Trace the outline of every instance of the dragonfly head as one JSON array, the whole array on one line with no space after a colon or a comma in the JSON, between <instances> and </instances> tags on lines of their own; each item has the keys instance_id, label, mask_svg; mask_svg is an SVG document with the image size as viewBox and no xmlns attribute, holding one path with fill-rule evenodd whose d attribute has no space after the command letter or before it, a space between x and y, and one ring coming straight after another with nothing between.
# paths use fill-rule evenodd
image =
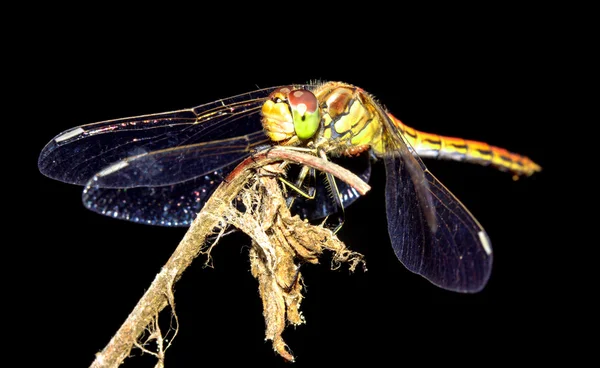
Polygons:
<instances>
[{"instance_id":1,"label":"dragonfly head","mask_svg":"<svg viewBox=\"0 0 600 368\"><path fill-rule=\"evenodd\" d=\"M309 139L313 137L319 129L321 118L320 118L318 101L315 95L310 91L303 89L293 89L293 87L283 87L272 92L269 99L263 104L262 111L262 123L267 135L274 141L282 141L296 136L303 140Z\"/></svg>"}]
</instances>

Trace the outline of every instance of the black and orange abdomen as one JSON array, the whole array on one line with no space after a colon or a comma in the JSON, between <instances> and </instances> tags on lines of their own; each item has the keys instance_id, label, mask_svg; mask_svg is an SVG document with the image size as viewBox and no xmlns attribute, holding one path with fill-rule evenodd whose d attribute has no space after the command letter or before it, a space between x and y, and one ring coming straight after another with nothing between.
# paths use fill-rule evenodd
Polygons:
<instances>
[{"instance_id":1,"label":"black and orange abdomen","mask_svg":"<svg viewBox=\"0 0 600 368\"><path fill-rule=\"evenodd\" d=\"M514 153L510 152L505 149L493 146L486 143L459 138L442 136L418 131L404 124L392 115L389 114L393 121L395 126L399 129L403 136L412 146L420 157L444 159L476 163L484 165L491 165L503 171L509 171L518 176L524 175L529 176L536 172L541 171L541 167L527 157Z\"/></svg>"}]
</instances>

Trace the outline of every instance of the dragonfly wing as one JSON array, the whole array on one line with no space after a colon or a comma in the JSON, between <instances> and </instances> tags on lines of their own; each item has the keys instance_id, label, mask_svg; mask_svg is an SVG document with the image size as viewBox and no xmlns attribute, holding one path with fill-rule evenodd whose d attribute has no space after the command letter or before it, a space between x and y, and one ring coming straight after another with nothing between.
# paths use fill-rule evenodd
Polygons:
<instances>
[{"instance_id":1,"label":"dragonfly wing","mask_svg":"<svg viewBox=\"0 0 600 368\"><path fill-rule=\"evenodd\" d=\"M388 228L394 250L399 260L411 271L423 276L433 283L445 289L462 292L476 292L481 290L488 281L491 271L493 258L491 244L484 229L458 199L447 189L427 170L423 171L424 177L428 185L425 187L429 194L430 201L427 205L432 207L437 226L434 232L431 228L427 218L429 209L422 204L408 168L402 156L391 155L384 158L386 170L386 200Z\"/></svg>"},{"instance_id":2,"label":"dragonfly wing","mask_svg":"<svg viewBox=\"0 0 600 368\"><path fill-rule=\"evenodd\" d=\"M238 162L249 155L254 146L268 143L268 138L261 130L244 136L182 146L140 154L126 158L111 164L97 173L92 179L93 185L103 188L119 188L150 187L172 185L188 181L192 179L206 175Z\"/></svg>"},{"instance_id":3,"label":"dragonfly wing","mask_svg":"<svg viewBox=\"0 0 600 368\"><path fill-rule=\"evenodd\" d=\"M434 284L445 289L461 292L478 292L485 286L491 273L493 256L491 244L487 233L462 203L431 174L413 148L405 139L384 110L377 105L384 124L384 142L385 150L384 161L386 168L386 208L389 233L394 250L399 260L411 271L423 276Z\"/></svg>"},{"instance_id":4,"label":"dragonfly wing","mask_svg":"<svg viewBox=\"0 0 600 368\"><path fill-rule=\"evenodd\" d=\"M260 119L260 107L271 92L278 87L272 87L205 104L191 109L105 121L80 126L66 131L58 135L45 146L38 159L38 166L42 173L56 180L84 186L92 176L107 166L127 157L180 146L225 139L233 137L242 136L262 130ZM218 166L227 163L219 161Z\"/></svg>"},{"instance_id":5,"label":"dragonfly wing","mask_svg":"<svg viewBox=\"0 0 600 368\"><path fill-rule=\"evenodd\" d=\"M222 181L224 176L231 168L227 167L172 185L148 187L137 187L125 189L103 188L96 184L95 180L89 181L83 192L82 199L85 206L92 211L111 217L151 225L182 227L189 226L206 201Z\"/></svg>"},{"instance_id":6,"label":"dragonfly wing","mask_svg":"<svg viewBox=\"0 0 600 368\"><path fill-rule=\"evenodd\" d=\"M253 146L264 142L268 139L261 130L245 136L183 146L136 155L116 162L99 171L85 186L82 197L83 203L87 208L104 215L125 220L153 225L172 226L189 226L206 201L230 170L239 162L250 154Z\"/></svg>"},{"instance_id":7,"label":"dragonfly wing","mask_svg":"<svg viewBox=\"0 0 600 368\"><path fill-rule=\"evenodd\" d=\"M239 161L251 154L251 146L264 141L265 137L261 131L242 137L231 138L225 141L210 142L162 150L127 158L110 165L95 175L86 185L82 197L84 205L89 209L107 216L145 224L165 226L189 226L214 190ZM317 196L312 201L298 196L294 205L294 212L305 218L318 219L340 211L324 183L325 179L324 175L318 175ZM371 168L368 151L360 157L333 159L339 164L345 165L367 182L370 177ZM337 182L345 206L349 206L360 196L356 191L342 182ZM211 161L216 157L222 162L226 156L228 165L219 167Z\"/></svg>"}]
</instances>

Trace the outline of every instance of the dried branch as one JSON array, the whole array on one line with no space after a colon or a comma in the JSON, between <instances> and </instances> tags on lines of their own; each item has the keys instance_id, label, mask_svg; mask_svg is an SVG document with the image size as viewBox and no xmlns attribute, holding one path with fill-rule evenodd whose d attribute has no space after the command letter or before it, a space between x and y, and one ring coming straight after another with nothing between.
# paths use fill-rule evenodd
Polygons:
<instances>
[{"instance_id":1,"label":"dried branch","mask_svg":"<svg viewBox=\"0 0 600 368\"><path fill-rule=\"evenodd\" d=\"M315 263L323 248L335 251L338 260L352 260L354 266L362 259L360 255L348 251L330 231L321 227L310 225L289 213L279 186L273 175L262 175L263 171L269 164L286 160L313 167L318 170L328 172L352 186L363 195L371 188L354 174L332 163L308 154L283 148L274 148L259 152L241 163L214 192L194 221L174 252L123 324L103 350L96 354L96 358L91 367L118 367L130 353L134 346L144 347L138 341L147 328L151 333L150 337L158 342L159 350L155 355L158 359L157 366L164 367L164 340L158 327L158 313L170 304L176 322L173 287L183 272L199 254L208 254L229 224L247 233L254 240L250 255L252 260L252 273L259 281L267 325L266 338L273 340L274 348L287 360L294 360L286 350L281 336L286 320L294 324L302 323L303 319L298 309L301 298L300 273L293 260L297 259ZM239 211L235 203L240 197L245 208L244 212ZM216 240L207 246L207 241L210 235L217 235ZM272 166L268 172L274 172Z\"/></svg>"}]
</instances>

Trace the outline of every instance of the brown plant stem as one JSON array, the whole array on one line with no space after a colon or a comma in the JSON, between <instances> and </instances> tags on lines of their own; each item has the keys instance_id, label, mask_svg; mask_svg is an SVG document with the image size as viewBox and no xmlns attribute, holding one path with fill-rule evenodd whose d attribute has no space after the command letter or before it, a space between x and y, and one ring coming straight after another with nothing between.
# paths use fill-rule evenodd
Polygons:
<instances>
[{"instance_id":1,"label":"brown plant stem","mask_svg":"<svg viewBox=\"0 0 600 368\"><path fill-rule=\"evenodd\" d=\"M278 161L290 161L309 166L321 171L328 172L352 186L361 194L364 194L371 188L355 175L339 166L309 154L283 148L273 148L258 152L238 165L207 201L204 207L193 222L180 243L125 321L103 350L97 353L91 367L118 367L130 353L132 348L139 345L138 341L146 329L151 329L152 334L156 334L158 313L170 304L174 314L174 302L173 287L184 271L200 253L208 253L228 225L233 225L250 235L254 243L262 243L264 246L255 249L267 249L274 235L280 241L286 241L285 236L268 234L271 238L261 238L262 234L252 225L256 218L247 218L243 222L232 204L251 182L258 180L257 169ZM280 206L272 209L273 217L267 216L257 223L264 229L269 222L276 223L275 212L282 210ZM164 351L168 346L164 350L156 354L159 368L164 365ZM218 234L217 239L207 247L207 237ZM278 232L290 228L280 224ZM265 215L259 212L254 212L254 217ZM286 213L281 219L289 219ZM303 247L295 246L304 250L309 245ZM294 238L289 244L297 242ZM162 344L160 337L156 340ZM250 202L245 202L251 206Z\"/></svg>"}]
</instances>

